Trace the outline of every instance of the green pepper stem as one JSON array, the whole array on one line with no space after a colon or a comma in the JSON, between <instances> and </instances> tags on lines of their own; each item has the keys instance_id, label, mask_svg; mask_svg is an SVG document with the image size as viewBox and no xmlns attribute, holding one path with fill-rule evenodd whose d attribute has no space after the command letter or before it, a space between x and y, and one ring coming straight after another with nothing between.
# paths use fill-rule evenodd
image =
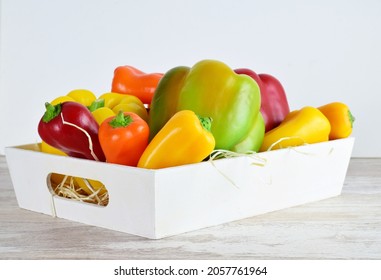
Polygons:
<instances>
[{"instance_id":1,"label":"green pepper stem","mask_svg":"<svg viewBox=\"0 0 381 280\"><path fill-rule=\"evenodd\" d=\"M353 124L355 120L355 118L352 114L350 110L348 110L349 119L351 124L352 129L353 128Z\"/></svg>"},{"instance_id":2,"label":"green pepper stem","mask_svg":"<svg viewBox=\"0 0 381 280\"><path fill-rule=\"evenodd\" d=\"M96 99L96 100L92 102L92 104L87 108L91 111L89 112L94 112L96 109L101 108L105 106L105 100L103 99Z\"/></svg>"},{"instance_id":3,"label":"green pepper stem","mask_svg":"<svg viewBox=\"0 0 381 280\"><path fill-rule=\"evenodd\" d=\"M61 103L60 103L56 105L52 105L51 103L47 102L46 101L45 106L46 110L43 116L42 120L44 123L48 123L49 122L61 113Z\"/></svg>"},{"instance_id":4,"label":"green pepper stem","mask_svg":"<svg viewBox=\"0 0 381 280\"><path fill-rule=\"evenodd\" d=\"M132 123L133 121L132 117L129 115L124 115L123 111L121 110L109 123L111 127L116 128L122 127L126 127Z\"/></svg>"},{"instance_id":5,"label":"green pepper stem","mask_svg":"<svg viewBox=\"0 0 381 280\"><path fill-rule=\"evenodd\" d=\"M197 115L198 119L199 119L202 126L202 127L208 131L211 131L212 122L212 118L210 117L202 117Z\"/></svg>"}]
</instances>

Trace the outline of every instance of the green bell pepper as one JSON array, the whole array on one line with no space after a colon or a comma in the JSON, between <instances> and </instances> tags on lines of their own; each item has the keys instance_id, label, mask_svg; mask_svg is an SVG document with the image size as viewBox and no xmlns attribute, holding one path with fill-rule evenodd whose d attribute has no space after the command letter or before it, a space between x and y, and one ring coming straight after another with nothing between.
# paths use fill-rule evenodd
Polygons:
<instances>
[{"instance_id":1,"label":"green bell pepper","mask_svg":"<svg viewBox=\"0 0 381 280\"><path fill-rule=\"evenodd\" d=\"M212 118L212 126L211 131L216 141L216 149L225 149L240 152L257 151L262 143L264 135L264 123L259 111L261 102L259 86L253 79L246 75L238 75L224 63L214 60L202 60L191 68L182 66L176 67L168 71L161 79L156 90L151 104L149 117L150 133L151 140L170 118L177 112L181 110L192 110L198 115Z\"/></svg>"}]
</instances>

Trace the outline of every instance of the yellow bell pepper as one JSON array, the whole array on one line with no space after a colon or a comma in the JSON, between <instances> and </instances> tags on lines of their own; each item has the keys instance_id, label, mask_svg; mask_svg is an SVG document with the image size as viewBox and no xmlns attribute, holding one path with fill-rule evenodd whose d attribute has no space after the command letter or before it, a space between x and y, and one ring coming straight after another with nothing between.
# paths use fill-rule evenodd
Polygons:
<instances>
[{"instance_id":1,"label":"yellow bell pepper","mask_svg":"<svg viewBox=\"0 0 381 280\"><path fill-rule=\"evenodd\" d=\"M85 89L76 89L71 91L66 95L69 97L73 98L76 102L80 103L85 106L88 107L96 100L96 95L95 97L94 93L89 90Z\"/></svg>"},{"instance_id":2,"label":"yellow bell pepper","mask_svg":"<svg viewBox=\"0 0 381 280\"><path fill-rule=\"evenodd\" d=\"M110 108L114 113L115 116L119 111L136 113L138 115L144 120L148 123L148 114L146 109L144 105L140 99L135 96L126 94L121 94L112 92L108 92L101 95L97 100L104 100L104 107ZM98 109L93 112L94 114ZM110 117L111 115L107 116ZM105 113L108 114L110 113Z\"/></svg>"},{"instance_id":3,"label":"yellow bell pepper","mask_svg":"<svg viewBox=\"0 0 381 280\"><path fill-rule=\"evenodd\" d=\"M51 102L50 102L53 106L63 102L72 101L77 102L89 108L98 124L100 125L104 120L112 116L115 116L119 111L136 113L138 115L144 120L148 123L148 115L147 110L141 100L135 96L126 94L121 94L112 92L104 93L97 99L93 92L89 90L83 89L76 89L71 91L65 96L60 96L56 98Z\"/></svg>"},{"instance_id":4,"label":"yellow bell pepper","mask_svg":"<svg viewBox=\"0 0 381 280\"><path fill-rule=\"evenodd\" d=\"M54 106L64 102L70 101L73 102L78 102L71 97L67 96L60 96L54 99L54 100L49 103Z\"/></svg>"},{"instance_id":5,"label":"yellow bell pepper","mask_svg":"<svg viewBox=\"0 0 381 280\"><path fill-rule=\"evenodd\" d=\"M101 107L92 112L92 116L93 115L95 119L99 126L100 125L101 125L104 120L110 117L112 117L116 115L113 110L107 107Z\"/></svg>"},{"instance_id":6,"label":"yellow bell pepper","mask_svg":"<svg viewBox=\"0 0 381 280\"><path fill-rule=\"evenodd\" d=\"M141 157L137 166L142 168L155 169L182 165L200 162L204 159L214 150L215 144L215 139L210 131L211 125L211 118L207 117L198 117L193 111L187 110L183 110L178 112L173 116L169 120L159 132L155 136L146 148Z\"/></svg>"},{"instance_id":7,"label":"yellow bell pepper","mask_svg":"<svg viewBox=\"0 0 381 280\"><path fill-rule=\"evenodd\" d=\"M87 107L89 107L96 99L96 95L95 97L94 93L89 90L85 89L77 89L70 91L67 95L63 96L60 96L56 98L51 102L49 103L53 105L53 106L63 102L72 101L77 102Z\"/></svg>"},{"instance_id":8,"label":"yellow bell pepper","mask_svg":"<svg viewBox=\"0 0 381 280\"><path fill-rule=\"evenodd\" d=\"M331 126L329 121L319 109L313 107L307 106L299 110L291 112L289 114L279 126L267 132L265 135L263 143L260 149L261 152L271 150L302 145L307 143L309 144L321 142L329 140L329 134L331 130Z\"/></svg>"}]
</instances>

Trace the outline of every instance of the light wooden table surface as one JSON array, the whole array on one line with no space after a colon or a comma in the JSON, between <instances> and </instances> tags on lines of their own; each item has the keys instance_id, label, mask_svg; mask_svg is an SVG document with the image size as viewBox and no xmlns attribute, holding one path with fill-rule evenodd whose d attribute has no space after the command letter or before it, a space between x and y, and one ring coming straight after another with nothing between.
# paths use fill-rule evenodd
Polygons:
<instances>
[{"instance_id":1,"label":"light wooden table surface","mask_svg":"<svg viewBox=\"0 0 381 280\"><path fill-rule=\"evenodd\" d=\"M337 197L225 224L159 240L151 240L127 234L86 225L32 212L18 208L7 166L4 156L0 156L0 259L172 259L347 259L381 259L381 159L351 159L342 195Z\"/></svg>"}]
</instances>

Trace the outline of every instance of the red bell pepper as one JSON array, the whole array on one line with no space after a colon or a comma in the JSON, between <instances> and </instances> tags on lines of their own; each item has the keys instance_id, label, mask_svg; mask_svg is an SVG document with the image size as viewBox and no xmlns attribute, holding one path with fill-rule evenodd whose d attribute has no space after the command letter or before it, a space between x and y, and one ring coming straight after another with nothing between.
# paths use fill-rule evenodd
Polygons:
<instances>
[{"instance_id":1,"label":"red bell pepper","mask_svg":"<svg viewBox=\"0 0 381 280\"><path fill-rule=\"evenodd\" d=\"M41 119L38 126L38 132L42 140L48 144L62 151L68 155L74 157L100 161L105 161L105 157L100 145L98 138L98 132L99 126L89 110L83 105L76 102L69 101L67 102L60 103L54 106L49 103L45 103L46 111Z\"/></svg>"},{"instance_id":2,"label":"red bell pepper","mask_svg":"<svg viewBox=\"0 0 381 280\"><path fill-rule=\"evenodd\" d=\"M233 70L238 74L244 74L249 76L257 82L260 89L261 95L261 106L260 110L264 119L265 123L265 130L266 132L276 127L283 121L286 116L290 111L288 102L286 94L284 89L280 82L274 77L268 74L257 74L253 71L249 69L243 68Z\"/></svg>"},{"instance_id":3,"label":"red bell pepper","mask_svg":"<svg viewBox=\"0 0 381 280\"><path fill-rule=\"evenodd\" d=\"M159 82L163 75L162 73L145 73L131 66L126 65L117 67L114 72L114 76L112 82L112 87L111 92L133 95L137 97L145 104L150 104L152 100L155 90Z\"/></svg>"}]
</instances>

